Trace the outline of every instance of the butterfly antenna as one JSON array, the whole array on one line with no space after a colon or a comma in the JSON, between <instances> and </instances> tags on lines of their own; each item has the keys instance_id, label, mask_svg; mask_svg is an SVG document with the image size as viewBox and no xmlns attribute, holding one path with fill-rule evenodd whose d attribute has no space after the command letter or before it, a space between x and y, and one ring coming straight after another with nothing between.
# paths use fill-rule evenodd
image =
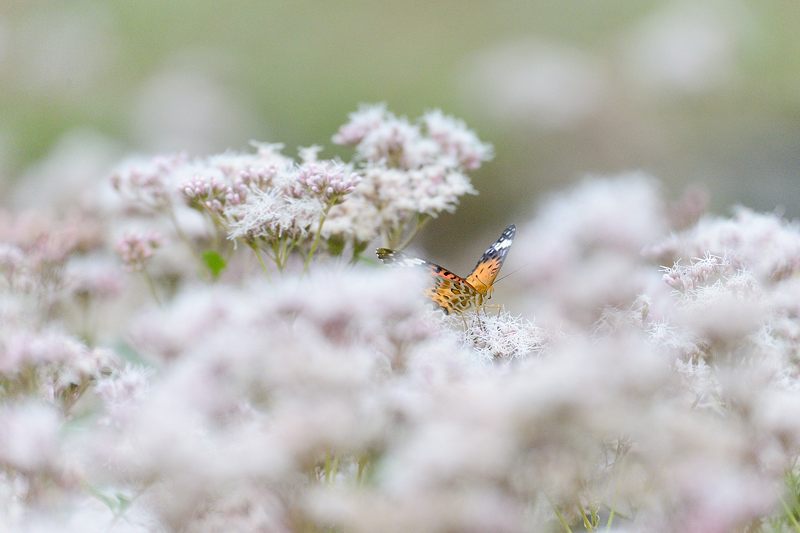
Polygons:
<instances>
[{"instance_id":1,"label":"butterfly antenna","mask_svg":"<svg viewBox=\"0 0 800 533\"><path fill-rule=\"evenodd\" d=\"M513 271L504 275L496 280L493 284L494 285L498 283L504 279L520 271L525 266L520 266L522 267L519 267Z\"/></svg>"}]
</instances>

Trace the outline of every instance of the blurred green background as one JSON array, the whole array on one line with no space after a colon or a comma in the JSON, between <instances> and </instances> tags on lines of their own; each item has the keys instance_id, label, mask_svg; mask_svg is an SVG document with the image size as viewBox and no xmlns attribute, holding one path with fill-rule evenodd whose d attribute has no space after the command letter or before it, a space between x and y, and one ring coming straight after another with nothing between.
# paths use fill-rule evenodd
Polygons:
<instances>
[{"instance_id":1,"label":"blurred green background","mask_svg":"<svg viewBox=\"0 0 800 533\"><path fill-rule=\"evenodd\" d=\"M800 214L800 7L796 0L651 2L642 0L470 2L269 1L153 0L99 1L3 2L0 11L0 167L5 201L26 204L25 197L58 181L79 183L93 173L98 180L124 154L185 150L193 154L246 148L249 139L283 142L292 154L296 145L325 144L327 154L348 154L330 145L330 137L359 103L386 102L392 111L414 117L434 107L461 118L496 149L496 157L472 178L481 195L467 198L457 212L428 226L421 240L441 258L476 257L485 245L474 239L491 239L509 222L521 223L534 213L540 196L588 175L643 170L659 177L672 197L690 183L705 186L715 211L737 202L761 210L781 209L790 217ZM35 184L13 195L13 183Z\"/></svg>"}]
</instances>

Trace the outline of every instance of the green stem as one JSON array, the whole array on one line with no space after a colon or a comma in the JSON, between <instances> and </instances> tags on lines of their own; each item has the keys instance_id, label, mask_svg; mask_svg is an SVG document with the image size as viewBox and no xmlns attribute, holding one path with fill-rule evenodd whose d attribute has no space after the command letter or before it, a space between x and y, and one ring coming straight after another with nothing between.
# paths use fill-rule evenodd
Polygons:
<instances>
[{"instance_id":1,"label":"green stem","mask_svg":"<svg viewBox=\"0 0 800 533\"><path fill-rule=\"evenodd\" d=\"M572 533L572 531L563 515L561 513L556 506L553 505L552 507L557 518L560 523L564 529L566 533Z\"/></svg>"},{"instance_id":2,"label":"green stem","mask_svg":"<svg viewBox=\"0 0 800 533\"><path fill-rule=\"evenodd\" d=\"M324 209L317 227L315 236L313 241L309 252L304 265L304 272L308 272L309 267L312 259L318 247L321 237L321 231L324 223L333 204L328 204Z\"/></svg>"},{"instance_id":3,"label":"green stem","mask_svg":"<svg viewBox=\"0 0 800 533\"><path fill-rule=\"evenodd\" d=\"M391 228L388 234L387 238L385 241L387 247L393 249L397 249L399 242L402 239L403 229L402 227Z\"/></svg>"},{"instance_id":4,"label":"green stem","mask_svg":"<svg viewBox=\"0 0 800 533\"><path fill-rule=\"evenodd\" d=\"M364 477L369 461L369 456L361 456L358 460L356 479L357 484L360 485L364 482Z\"/></svg>"},{"instance_id":5,"label":"green stem","mask_svg":"<svg viewBox=\"0 0 800 533\"><path fill-rule=\"evenodd\" d=\"M327 478L328 483L332 483L338 471L339 459L338 455L334 455L333 460L332 468L330 469L328 479Z\"/></svg>"},{"instance_id":6,"label":"green stem","mask_svg":"<svg viewBox=\"0 0 800 533\"><path fill-rule=\"evenodd\" d=\"M281 251L281 262L284 269L287 264L290 253L293 248L294 239L289 239L287 238L282 241L280 249Z\"/></svg>"},{"instance_id":7,"label":"green stem","mask_svg":"<svg viewBox=\"0 0 800 533\"><path fill-rule=\"evenodd\" d=\"M606 531L611 531L611 526L613 522L615 515L615 509L610 507L610 511L608 519L606 525Z\"/></svg>"},{"instance_id":8,"label":"green stem","mask_svg":"<svg viewBox=\"0 0 800 533\"><path fill-rule=\"evenodd\" d=\"M406 248L417 234L432 218L428 215L422 215L417 221L415 226L410 233L397 248L401 250Z\"/></svg>"},{"instance_id":9,"label":"green stem","mask_svg":"<svg viewBox=\"0 0 800 533\"><path fill-rule=\"evenodd\" d=\"M109 526L109 532L113 527L125 514L134 502L144 493L148 486L146 485L137 491L115 512L112 520Z\"/></svg>"},{"instance_id":10,"label":"green stem","mask_svg":"<svg viewBox=\"0 0 800 533\"><path fill-rule=\"evenodd\" d=\"M587 517L587 513L583 507L579 504L576 504L576 508L578 512L581 517L584 527L588 531L592 531L591 523L589 518Z\"/></svg>"},{"instance_id":11,"label":"green stem","mask_svg":"<svg viewBox=\"0 0 800 533\"><path fill-rule=\"evenodd\" d=\"M151 294L159 307L162 307L162 302L157 293L154 281L147 271L148 270L142 270L143 276L146 282Z\"/></svg>"},{"instance_id":12,"label":"green stem","mask_svg":"<svg viewBox=\"0 0 800 533\"><path fill-rule=\"evenodd\" d=\"M333 480L338 470L339 459L337 455L332 455L331 452L326 452L325 462L324 469L324 477L325 482L330 484Z\"/></svg>"},{"instance_id":13,"label":"green stem","mask_svg":"<svg viewBox=\"0 0 800 533\"><path fill-rule=\"evenodd\" d=\"M268 268L261 255L255 242L248 240L247 244L253 251L261 267L265 274L266 274L267 278L271 280L271 277Z\"/></svg>"},{"instance_id":14,"label":"green stem","mask_svg":"<svg viewBox=\"0 0 800 533\"><path fill-rule=\"evenodd\" d=\"M780 500L783 507L786 515L793 527L796 532L800 532L800 524L794 516L794 514L782 496Z\"/></svg>"},{"instance_id":15,"label":"green stem","mask_svg":"<svg viewBox=\"0 0 800 533\"><path fill-rule=\"evenodd\" d=\"M283 252L282 254L283 246L283 239L284 238L280 237L272 241L273 259L279 271L282 272L284 267Z\"/></svg>"}]
</instances>

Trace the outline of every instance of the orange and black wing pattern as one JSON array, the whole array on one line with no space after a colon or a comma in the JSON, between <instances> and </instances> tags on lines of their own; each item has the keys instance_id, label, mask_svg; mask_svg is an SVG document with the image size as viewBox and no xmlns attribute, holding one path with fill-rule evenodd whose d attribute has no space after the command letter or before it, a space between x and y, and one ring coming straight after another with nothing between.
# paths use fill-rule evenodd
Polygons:
<instances>
[{"instance_id":1,"label":"orange and black wing pattern","mask_svg":"<svg viewBox=\"0 0 800 533\"><path fill-rule=\"evenodd\" d=\"M430 272L433 278L433 286L425 291L425 295L438 305L446 313L462 313L478 302L480 295L464 278L440 266L422 259L409 257L399 251L384 248L380 248L375 251L377 256L384 264L412 267L424 267Z\"/></svg>"},{"instance_id":2,"label":"orange and black wing pattern","mask_svg":"<svg viewBox=\"0 0 800 533\"><path fill-rule=\"evenodd\" d=\"M494 282L513 242L516 230L515 225L511 224L505 229L497 240L486 250L469 276L465 279L477 292L490 298Z\"/></svg>"}]
</instances>

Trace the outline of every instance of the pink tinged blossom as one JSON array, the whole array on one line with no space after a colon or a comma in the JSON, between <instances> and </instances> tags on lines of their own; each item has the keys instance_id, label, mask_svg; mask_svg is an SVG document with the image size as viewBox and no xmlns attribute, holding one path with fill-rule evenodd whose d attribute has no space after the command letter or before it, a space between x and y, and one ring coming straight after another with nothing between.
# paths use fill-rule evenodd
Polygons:
<instances>
[{"instance_id":1,"label":"pink tinged blossom","mask_svg":"<svg viewBox=\"0 0 800 533\"><path fill-rule=\"evenodd\" d=\"M418 167L433 158L437 148L432 142L426 142L418 126L409 122L405 117L400 118L390 115L388 119L377 128L369 132L357 146L356 150L359 156L366 161L375 164L385 164L389 166L408 169Z\"/></svg>"},{"instance_id":2,"label":"pink tinged blossom","mask_svg":"<svg viewBox=\"0 0 800 533\"><path fill-rule=\"evenodd\" d=\"M68 287L72 293L78 296L85 297L110 298L121 294L124 286L124 280L118 264L112 260L100 259L92 257L84 260L76 259L69 262L67 266L65 277Z\"/></svg>"},{"instance_id":3,"label":"pink tinged blossom","mask_svg":"<svg viewBox=\"0 0 800 533\"><path fill-rule=\"evenodd\" d=\"M368 133L376 129L384 122L389 114L384 103L370 106L364 105L360 106L359 110L350 114L348 123L342 126L332 139L334 143L344 145L356 145L360 143Z\"/></svg>"},{"instance_id":4,"label":"pink tinged blossom","mask_svg":"<svg viewBox=\"0 0 800 533\"><path fill-rule=\"evenodd\" d=\"M164 240L157 232L151 232L148 234L128 233L116 242L115 250L122 260L126 268L130 271L140 271L144 269L152 256L159 247L163 245Z\"/></svg>"},{"instance_id":5,"label":"pink tinged blossom","mask_svg":"<svg viewBox=\"0 0 800 533\"><path fill-rule=\"evenodd\" d=\"M95 385L94 390L100 398L105 406L107 417L102 420L106 425L121 425L131 413L133 409L141 403L150 389L150 383L154 372L148 368L134 366L129 364L106 376L101 377Z\"/></svg>"},{"instance_id":6,"label":"pink tinged blossom","mask_svg":"<svg viewBox=\"0 0 800 533\"><path fill-rule=\"evenodd\" d=\"M188 163L188 157L182 153L177 154L157 156L147 160L136 160L128 162L115 170L111 177L112 187L128 199L141 202L146 206L152 208L163 207L169 203L171 195L170 184L176 172Z\"/></svg>"},{"instance_id":7,"label":"pink tinged blossom","mask_svg":"<svg viewBox=\"0 0 800 533\"><path fill-rule=\"evenodd\" d=\"M329 161L319 162L314 161L305 163L299 167L296 178L301 191L307 191L326 204L341 202L343 196L353 191L360 182L361 177L349 169L346 165Z\"/></svg>"},{"instance_id":8,"label":"pink tinged blossom","mask_svg":"<svg viewBox=\"0 0 800 533\"><path fill-rule=\"evenodd\" d=\"M493 156L493 149L491 145L481 142L473 131L467 128L463 121L445 115L438 109L425 114L422 118L428 134L440 147L443 153L455 160L457 164L467 170L477 169L484 162L490 160Z\"/></svg>"},{"instance_id":9,"label":"pink tinged blossom","mask_svg":"<svg viewBox=\"0 0 800 533\"><path fill-rule=\"evenodd\" d=\"M206 209L210 212L219 215L223 214L225 203L239 203L239 195L235 193L232 187L221 182L216 177L206 178L197 176L184 185L182 191L185 198L191 205Z\"/></svg>"},{"instance_id":10,"label":"pink tinged blossom","mask_svg":"<svg viewBox=\"0 0 800 533\"><path fill-rule=\"evenodd\" d=\"M58 363L68 367L76 366L88 352L85 346L75 339L57 331L46 331L18 330L5 336L2 340L2 351L0 355L0 371L7 374L16 374L24 368L33 368L54 363Z\"/></svg>"},{"instance_id":11,"label":"pink tinged blossom","mask_svg":"<svg viewBox=\"0 0 800 533\"><path fill-rule=\"evenodd\" d=\"M668 284L672 288L685 291L692 290L697 286L706 284L713 275L715 280L726 274L731 274L733 269L730 263L726 258L720 257L708 253L702 258L693 259L690 265L685 266L677 263L672 267L662 267L664 282Z\"/></svg>"},{"instance_id":12,"label":"pink tinged blossom","mask_svg":"<svg viewBox=\"0 0 800 533\"><path fill-rule=\"evenodd\" d=\"M102 247L103 237L95 218L79 210L69 212L65 217L54 217L39 211L30 211L14 213L0 211L0 242L17 245L25 254L27 263L33 267L40 267L64 262L74 252L87 252Z\"/></svg>"},{"instance_id":13,"label":"pink tinged blossom","mask_svg":"<svg viewBox=\"0 0 800 533\"><path fill-rule=\"evenodd\" d=\"M354 145L359 158L367 164L378 165L409 170L421 168L430 164L441 164L454 168L473 170L492 157L492 149L490 145L481 142L471 130L467 129L463 122L445 115L440 111L431 111L413 123L408 118L396 116L381 106L364 108L351 116L351 122L344 126L334 138L335 143Z\"/></svg>"},{"instance_id":14,"label":"pink tinged blossom","mask_svg":"<svg viewBox=\"0 0 800 533\"><path fill-rule=\"evenodd\" d=\"M323 149L320 145L312 145L307 147L302 147L298 149L298 154L302 163L308 163L317 162L319 154Z\"/></svg>"},{"instance_id":15,"label":"pink tinged blossom","mask_svg":"<svg viewBox=\"0 0 800 533\"><path fill-rule=\"evenodd\" d=\"M239 175L235 183L236 188L241 187L263 189L270 186L273 180L279 171L278 167L273 163L265 163L249 166L239 171Z\"/></svg>"}]
</instances>

